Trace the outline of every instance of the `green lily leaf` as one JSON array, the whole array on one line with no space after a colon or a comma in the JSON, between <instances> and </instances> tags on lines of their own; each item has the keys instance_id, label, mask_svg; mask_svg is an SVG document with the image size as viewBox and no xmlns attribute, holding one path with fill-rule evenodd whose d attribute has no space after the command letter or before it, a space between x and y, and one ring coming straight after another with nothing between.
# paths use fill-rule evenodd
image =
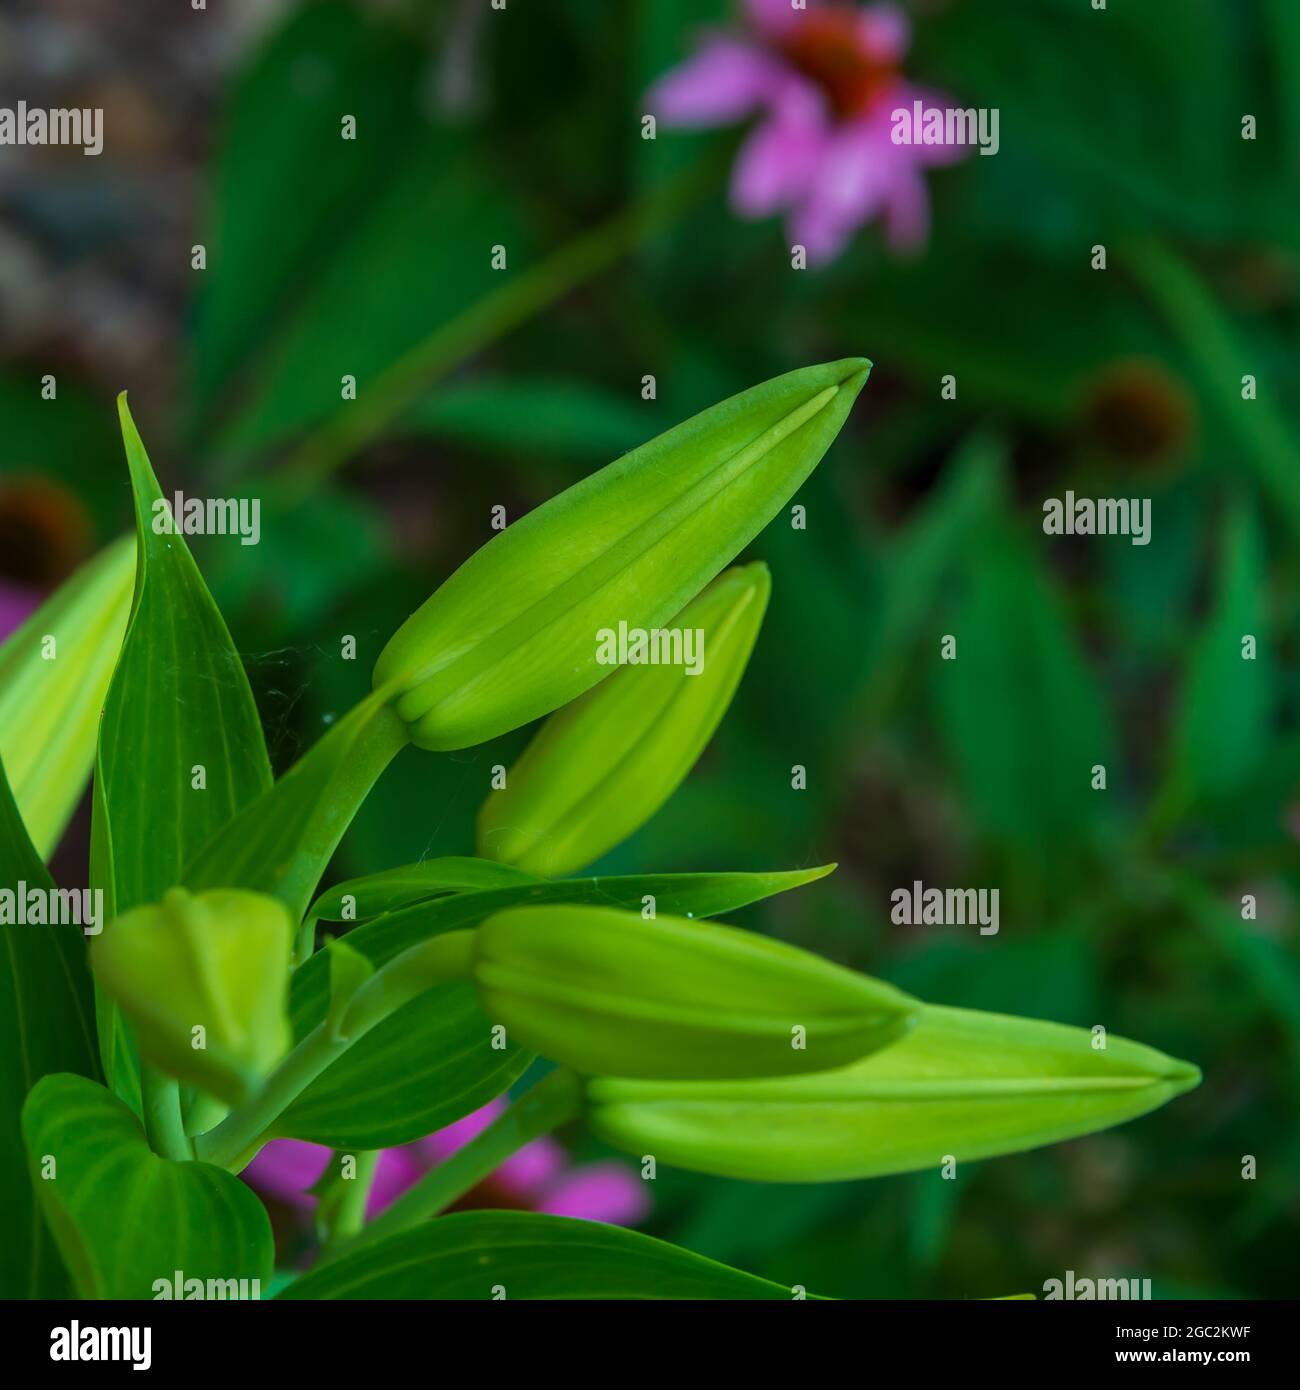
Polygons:
<instances>
[{"instance_id":1,"label":"green lily leaf","mask_svg":"<svg viewBox=\"0 0 1300 1390\"><path fill-rule=\"evenodd\" d=\"M258 715L239 654L181 535L154 530L155 506L163 497L123 395L118 408L135 502L137 538L135 595L128 629L100 722L92 835L92 885L104 889L106 918L161 898L166 890L180 882L185 863L215 831L270 784L271 774ZM135 1100L137 1061L115 1009L99 1009L101 1052L114 1092Z\"/></svg>"},{"instance_id":2,"label":"green lily leaf","mask_svg":"<svg viewBox=\"0 0 1300 1390\"><path fill-rule=\"evenodd\" d=\"M701 634L699 670L675 665L628 665L549 718L507 777L505 786L488 796L478 820L479 852L551 878L566 875L593 861L636 830L664 804L693 767L726 712L747 664L766 608L771 583L766 567L760 563L726 572L672 620L671 628Z\"/></svg>"},{"instance_id":3,"label":"green lily leaf","mask_svg":"<svg viewBox=\"0 0 1300 1390\"><path fill-rule=\"evenodd\" d=\"M764 1077L829 1070L889 1045L904 1033L919 1005L895 988L788 944L724 925L660 915L648 923L634 913L600 908L553 905L520 907L493 914L472 933L472 973L484 1014L534 1050L580 1073L663 1078Z\"/></svg>"},{"instance_id":4,"label":"green lily leaf","mask_svg":"<svg viewBox=\"0 0 1300 1390\"><path fill-rule=\"evenodd\" d=\"M698 1171L759 1181L822 1182L939 1168L950 1156L960 1163L1030 1149L1117 1125L1154 1109L1199 1083L1198 1069L1145 1046L1110 1035L1099 1050L1092 1031L1028 1019L930 1006L900 1041L844 1069L806 1076L731 1082L671 1082L598 1079L588 1084L589 1122L594 1133L620 1149Z\"/></svg>"},{"instance_id":5,"label":"green lily leaf","mask_svg":"<svg viewBox=\"0 0 1300 1390\"><path fill-rule=\"evenodd\" d=\"M279 1299L793 1299L796 1291L740 1271L646 1235L606 1224L523 1212L472 1212L442 1217L323 1266L286 1288Z\"/></svg>"},{"instance_id":6,"label":"green lily leaf","mask_svg":"<svg viewBox=\"0 0 1300 1390\"><path fill-rule=\"evenodd\" d=\"M393 636L375 664L375 686L400 689L396 707L417 746L434 750L472 747L568 703L610 673L598 658L602 631L658 628L677 613L768 524L811 472L835 438L868 374L870 363L855 358L791 372L723 401L619 459L530 512L473 554Z\"/></svg>"},{"instance_id":7,"label":"green lily leaf","mask_svg":"<svg viewBox=\"0 0 1300 1390\"><path fill-rule=\"evenodd\" d=\"M113 914L157 900L179 881L186 862L231 817L270 786L271 773L258 714L239 654L181 536L154 531L154 504L163 497L123 395L118 402L136 506L138 556L135 598L127 635L103 712L98 761L101 806L109 838Z\"/></svg>"},{"instance_id":8,"label":"green lily leaf","mask_svg":"<svg viewBox=\"0 0 1300 1390\"><path fill-rule=\"evenodd\" d=\"M383 871L337 884L319 897L312 905L309 916L316 920L339 921L361 921L451 892L480 891L533 882L534 876L517 868L482 858L448 856Z\"/></svg>"},{"instance_id":9,"label":"green lily leaf","mask_svg":"<svg viewBox=\"0 0 1300 1390\"><path fill-rule=\"evenodd\" d=\"M0 923L0 1231L0 1297L7 1299L66 1297L67 1278L39 1214L29 1178L20 1125L21 1110L27 1094L43 1075L69 1070L90 1078L100 1074L93 1022L93 998L82 932L75 926L37 926ZM22 823L0 761L0 886L16 893L20 884L46 891L54 886Z\"/></svg>"},{"instance_id":10,"label":"green lily leaf","mask_svg":"<svg viewBox=\"0 0 1300 1390\"><path fill-rule=\"evenodd\" d=\"M56 846L89 780L104 697L120 650L132 601L135 555L134 539L125 536L86 563L0 646L0 755L4 758L14 799L40 856L47 859Z\"/></svg>"},{"instance_id":11,"label":"green lily leaf","mask_svg":"<svg viewBox=\"0 0 1300 1390\"><path fill-rule=\"evenodd\" d=\"M348 1050L279 1118L276 1133L349 1149L376 1149L410 1142L456 1121L508 1089L534 1058L508 1036L500 1048L493 1046L492 1025L482 1013L472 984L457 983L436 987L396 1011ZM786 873L649 875L548 882L437 899L377 918L348 932L347 944L378 966L435 935L473 927L497 911L524 904L571 902L639 909L645 897L654 897L660 912L707 918L819 879L831 870L824 868ZM328 1017L330 990L328 952L320 952L295 972L290 989L295 1038L299 1040Z\"/></svg>"},{"instance_id":12,"label":"green lily leaf","mask_svg":"<svg viewBox=\"0 0 1300 1390\"><path fill-rule=\"evenodd\" d=\"M23 1111L23 1129L34 1185L80 1298L153 1299L157 1294L156 1281L165 1280L170 1287L176 1270L187 1279L270 1281L274 1246L266 1211L251 1190L226 1171L204 1163L171 1161L154 1155L135 1116L103 1087L83 1078L60 1074L45 1077L31 1092Z\"/></svg>"}]
</instances>

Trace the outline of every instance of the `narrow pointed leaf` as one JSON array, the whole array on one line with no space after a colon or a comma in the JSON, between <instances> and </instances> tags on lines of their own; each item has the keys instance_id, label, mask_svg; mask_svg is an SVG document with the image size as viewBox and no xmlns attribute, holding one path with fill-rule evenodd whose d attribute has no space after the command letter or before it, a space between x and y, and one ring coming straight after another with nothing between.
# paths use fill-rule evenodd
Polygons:
<instances>
[{"instance_id":1,"label":"narrow pointed leaf","mask_svg":"<svg viewBox=\"0 0 1300 1390\"><path fill-rule=\"evenodd\" d=\"M233 814L270 784L271 774L258 715L241 659L181 535L154 530L155 505L163 496L123 395L119 411L135 505L137 550L134 598L128 628L103 711L97 748L92 831L92 885L103 889L106 918L158 899L180 881L184 864ZM114 1009L107 1005L98 1011L101 1052L112 1089L135 1101L137 1065L131 1043Z\"/></svg>"},{"instance_id":2,"label":"narrow pointed leaf","mask_svg":"<svg viewBox=\"0 0 1300 1390\"><path fill-rule=\"evenodd\" d=\"M135 501L138 550L135 598L127 634L104 711L98 751L99 811L104 819L111 862L110 893L113 913L159 900L166 889L179 883L186 860L241 808L270 786L271 774L258 715L240 656L181 535L154 532L154 503L163 497L123 396L119 409ZM194 786L200 767L204 788Z\"/></svg>"},{"instance_id":3,"label":"narrow pointed leaf","mask_svg":"<svg viewBox=\"0 0 1300 1390\"><path fill-rule=\"evenodd\" d=\"M517 868L480 858L449 856L391 869L340 883L323 893L312 905L309 915L314 919L329 921L361 921L451 892L480 891L532 882L534 876Z\"/></svg>"}]
</instances>

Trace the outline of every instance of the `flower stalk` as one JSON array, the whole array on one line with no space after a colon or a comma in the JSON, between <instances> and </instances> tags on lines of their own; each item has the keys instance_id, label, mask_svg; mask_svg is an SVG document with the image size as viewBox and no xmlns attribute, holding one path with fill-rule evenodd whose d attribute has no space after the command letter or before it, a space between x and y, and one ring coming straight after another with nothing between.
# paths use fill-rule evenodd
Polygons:
<instances>
[{"instance_id":1,"label":"flower stalk","mask_svg":"<svg viewBox=\"0 0 1300 1390\"><path fill-rule=\"evenodd\" d=\"M491 1175L502 1163L527 1144L577 1118L582 1108L582 1087L578 1077L566 1068L557 1068L514 1103L476 1137L430 1171L359 1234L330 1255L354 1252L357 1248L409 1228L440 1213Z\"/></svg>"}]
</instances>

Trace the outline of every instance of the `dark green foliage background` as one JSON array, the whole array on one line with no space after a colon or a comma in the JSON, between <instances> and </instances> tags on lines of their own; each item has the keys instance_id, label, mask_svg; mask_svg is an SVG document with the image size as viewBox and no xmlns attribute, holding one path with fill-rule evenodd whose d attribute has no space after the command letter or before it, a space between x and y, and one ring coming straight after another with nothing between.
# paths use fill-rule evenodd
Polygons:
<instances>
[{"instance_id":1,"label":"dark green foliage background","mask_svg":"<svg viewBox=\"0 0 1300 1390\"><path fill-rule=\"evenodd\" d=\"M716 741L671 805L599 867L612 873L783 869L839 860L834 877L737 917L941 1002L1098 1025L1198 1063L1205 1085L1159 1113L1108 1134L967 1168L951 1183L933 1174L810 1188L736 1184L661 1170L648 1230L757 1274L840 1296L991 1296L1034 1290L1063 1273L1151 1278L1158 1297L1294 1295L1300 1127L1298 604L1300 12L1291 0L1111 0L1104 13L1079 0L918 4L909 70L970 104L1000 108L1002 151L935 174L932 241L917 259L891 259L871 229L826 271L794 273L779 225L738 223L724 204L730 133L639 138L640 94L688 45L720 0L511 0L505 15L475 5L302 6L236 51L198 127L205 169L193 192L114 151L111 111L103 162L66 161L6 194L0 212L51 246L59 272L163 258L181 269L156 294L177 368L166 392L31 336L5 339L0 374L0 525L13 527L10 489L40 475L81 499L88 545L125 527L128 501L111 393L128 386L163 488L217 496L243 486L263 500L262 544L194 543L251 673L279 770L365 691L373 658L403 616L488 536L492 506L519 513L696 408L792 367L862 353L877 367L840 440L802 492L807 531L776 523L751 549L773 569L772 604L748 675ZM473 848L473 817L492 769L523 746L524 734L459 754L403 753L343 843L337 877ZM587 236L607 265L472 353L453 335L430 382L335 462L325 448L410 350ZM1043 537L1041 506L1065 493L1152 498L1152 543ZM1001 889L1001 933L889 925L889 894L912 883ZM192 227L95 219L81 245L67 245L51 186L84 199L190 198ZM617 256L619 210L661 197L687 171L683 206ZM465 37L473 101L453 113L432 109L454 30ZM358 116L357 143L338 141L338 112ZM359 376L358 403L339 402L341 373ZM209 246L209 269L188 271L191 242ZM59 375L58 402L39 401L43 372ZM942 635L958 637L958 662L938 660ZM1245 632L1260 642L1254 665L1239 659ZM488 267L496 242L509 248L506 273ZM1242 374L1257 376L1259 400L1241 400ZM343 634L357 636L358 660L338 658ZM957 400L940 400L942 374L957 375ZM791 765L807 767L808 790L790 790ZM1258 896L1258 921L1239 918L1246 892Z\"/></svg>"}]
</instances>

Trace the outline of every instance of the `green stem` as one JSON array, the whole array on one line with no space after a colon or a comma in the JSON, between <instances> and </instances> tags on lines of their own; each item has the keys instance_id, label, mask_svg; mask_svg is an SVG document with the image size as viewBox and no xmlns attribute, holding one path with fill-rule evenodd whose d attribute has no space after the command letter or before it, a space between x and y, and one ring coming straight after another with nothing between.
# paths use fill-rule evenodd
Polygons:
<instances>
[{"instance_id":1,"label":"green stem","mask_svg":"<svg viewBox=\"0 0 1300 1390\"><path fill-rule=\"evenodd\" d=\"M356 1173L351 1181L345 1183L342 1196L330 1230L328 1247L342 1243L357 1235L364 1227L366 1205L380 1158L381 1150L361 1151L356 1154Z\"/></svg>"},{"instance_id":2,"label":"green stem","mask_svg":"<svg viewBox=\"0 0 1300 1390\"><path fill-rule=\"evenodd\" d=\"M429 1172L337 1253L348 1253L435 1216L494 1172L505 1160L528 1143L579 1116L583 1091L578 1076L562 1067L554 1071L513 1104L475 1138Z\"/></svg>"},{"instance_id":3,"label":"green stem","mask_svg":"<svg viewBox=\"0 0 1300 1390\"><path fill-rule=\"evenodd\" d=\"M387 963L358 990L334 1026L328 1017L297 1044L251 1098L233 1110L219 1125L194 1141L198 1158L239 1172L271 1136L275 1121L328 1067L369 1031L402 1006L437 984L467 978L472 931L443 933L407 950Z\"/></svg>"},{"instance_id":4,"label":"green stem","mask_svg":"<svg viewBox=\"0 0 1300 1390\"><path fill-rule=\"evenodd\" d=\"M344 716L270 789L242 809L202 850L199 857L185 870L184 883L194 891L237 883L246 888L280 897L296 922L307 912L319 881L344 832L386 767L410 739L406 727L389 703L396 692L390 687L374 691Z\"/></svg>"},{"instance_id":5,"label":"green stem","mask_svg":"<svg viewBox=\"0 0 1300 1390\"><path fill-rule=\"evenodd\" d=\"M612 265L691 202L711 181L714 161L706 160L678 179L654 189L640 201L578 238L436 329L371 381L357 400L335 414L290 457L281 475L290 485L282 499L290 503L310 491L417 402L423 393L450 370Z\"/></svg>"},{"instance_id":6,"label":"green stem","mask_svg":"<svg viewBox=\"0 0 1300 1390\"><path fill-rule=\"evenodd\" d=\"M177 1161L193 1159L194 1155L191 1143L185 1133L180 1100L179 1083L144 1063L141 1068L141 1095L144 1127L151 1148L162 1157Z\"/></svg>"}]
</instances>

